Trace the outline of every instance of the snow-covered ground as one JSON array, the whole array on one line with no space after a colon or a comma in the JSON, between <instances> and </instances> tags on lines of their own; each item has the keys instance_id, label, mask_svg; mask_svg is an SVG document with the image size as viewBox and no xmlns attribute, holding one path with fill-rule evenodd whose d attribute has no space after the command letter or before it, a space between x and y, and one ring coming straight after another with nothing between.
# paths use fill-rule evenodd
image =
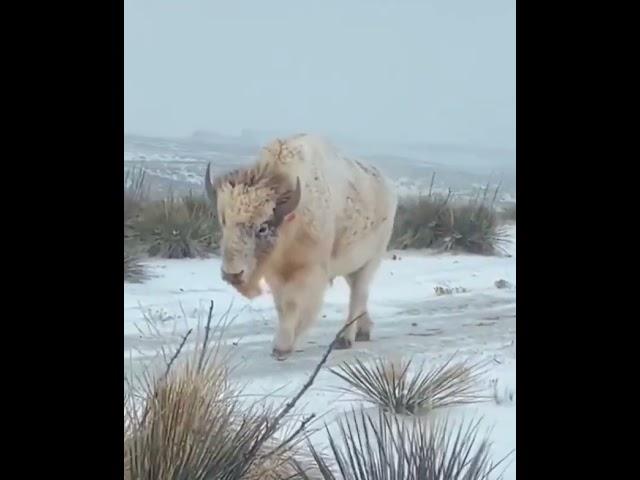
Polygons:
<instances>
[{"instance_id":1,"label":"snow-covered ground","mask_svg":"<svg viewBox=\"0 0 640 480\"><path fill-rule=\"evenodd\" d=\"M441 362L457 351L461 358L489 359L491 363L485 379L489 393L497 392L498 400L453 409L446 413L467 419L478 416L483 417L482 425L491 431L493 457L497 460L516 448L516 289L516 267L515 226L508 257L443 254L427 252L394 252L400 257L394 260L392 251L381 266L371 290L369 311L375 324L371 342L356 343L353 349L333 352L326 366L332 366L355 356L377 355ZM226 339L239 362L235 379L246 386L245 393L285 398L298 391L345 320L348 302L348 288L342 279L337 279L327 292L321 317L291 357L282 363L270 358L271 342L277 318L272 299L267 295L248 302L221 281L219 258L197 260L150 260L145 263L153 277L142 284L124 284L124 343L125 367L128 372L136 371L157 349L157 341L146 338L138 331L146 316L175 343L186 330L204 322L210 299L214 301L217 317L229 307L234 321L226 331ZM331 422L340 412L351 408L351 404L334 387L341 385L340 380L324 368L301 402L301 412L325 415L324 421ZM515 479L515 455L511 455L504 479ZM455 293L437 296L435 287L450 287ZM510 282L508 288L498 288L495 283L498 279Z\"/></svg>"}]
</instances>

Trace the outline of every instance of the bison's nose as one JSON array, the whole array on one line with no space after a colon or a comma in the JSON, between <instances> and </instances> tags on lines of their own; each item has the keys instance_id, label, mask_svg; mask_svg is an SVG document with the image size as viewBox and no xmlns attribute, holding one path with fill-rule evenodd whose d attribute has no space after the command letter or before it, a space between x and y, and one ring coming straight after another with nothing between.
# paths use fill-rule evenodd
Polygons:
<instances>
[{"instance_id":1,"label":"bison's nose","mask_svg":"<svg viewBox=\"0 0 640 480\"><path fill-rule=\"evenodd\" d=\"M245 271L241 271L237 273L230 273L224 271L224 270L220 270L222 271L222 279L227 282L233 285L237 285L242 283L242 276L244 272Z\"/></svg>"}]
</instances>

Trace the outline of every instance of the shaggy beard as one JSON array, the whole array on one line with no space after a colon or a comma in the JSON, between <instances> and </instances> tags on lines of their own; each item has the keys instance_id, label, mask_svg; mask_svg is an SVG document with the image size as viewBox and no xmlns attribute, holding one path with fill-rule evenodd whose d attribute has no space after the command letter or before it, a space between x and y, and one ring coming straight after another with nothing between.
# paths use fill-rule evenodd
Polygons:
<instances>
[{"instance_id":1,"label":"shaggy beard","mask_svg":"<svg viewBox=\"0 0 640 480\"><path fill-rule=\"evenodd\" d=\"M235 286L234 287L239 293L250 300L257 297L267 293L271 293L268 285L263 276L258 279L252 278L244 284Z\"/></svg>"}]
</instances>

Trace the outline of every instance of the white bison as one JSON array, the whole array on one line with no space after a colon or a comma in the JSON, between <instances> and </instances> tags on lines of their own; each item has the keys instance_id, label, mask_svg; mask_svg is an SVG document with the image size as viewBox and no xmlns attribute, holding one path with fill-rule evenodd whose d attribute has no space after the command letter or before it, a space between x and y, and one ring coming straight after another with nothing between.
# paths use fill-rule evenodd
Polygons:
<instances>
[{"instance_id":1,"label":"white bison","mask_svg":"<svg viewBox=\"0 0 640 480\"><path fill-rule=\"evenodd\" d=\"M283 140L277 139L262 149L255 165L226 174L212 182L208 165L205 177L206 192L210 200L217 203L218 217L222 230L221 250L223 279L249 299L261 294L260 282L264 280L272 292L279 317L279 322L273 345L273 355L280 360L285 359L293 350L297 340L315 320L322 306L325 290L334 277L343 276L350 287L350 303L347 321L360 317L345 331L336 348L350 348L354 341L366 341L370 339L372 323L367 311L368 294L371 282L386 250L392 231L397 204L397 197L390 183L376 168L344 155L322 138L310 135L299 135Z\"/></svg>"}]
</instances>

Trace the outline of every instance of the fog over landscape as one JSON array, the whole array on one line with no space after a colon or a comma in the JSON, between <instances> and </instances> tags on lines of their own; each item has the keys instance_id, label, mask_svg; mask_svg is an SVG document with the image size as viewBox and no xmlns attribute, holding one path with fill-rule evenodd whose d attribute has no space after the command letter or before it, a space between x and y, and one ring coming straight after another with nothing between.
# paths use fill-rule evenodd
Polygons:
<instances>
[{"instance_id":1,"label":"fog over landscape","mask_svg":"<svg viewBox=\"0 0 640 480\"><path fill-rule=\"evenodd\" d=\"M221 166L250 160L260 146L273 137L305 132L322 134L347 152L370 158L394 177L427 177L436 169L439 179L453 188L502 180L505 190L515 194L515 3L511 0L434 0L430 1L332 0L321 2L239 0L234 2L186 0L180 2L137 0L125 2L125 162L162 154L181 161L221 161ZM164 177L180 177L173 167L164 167L172 172Z\"/></svg>"}]
</instances>

